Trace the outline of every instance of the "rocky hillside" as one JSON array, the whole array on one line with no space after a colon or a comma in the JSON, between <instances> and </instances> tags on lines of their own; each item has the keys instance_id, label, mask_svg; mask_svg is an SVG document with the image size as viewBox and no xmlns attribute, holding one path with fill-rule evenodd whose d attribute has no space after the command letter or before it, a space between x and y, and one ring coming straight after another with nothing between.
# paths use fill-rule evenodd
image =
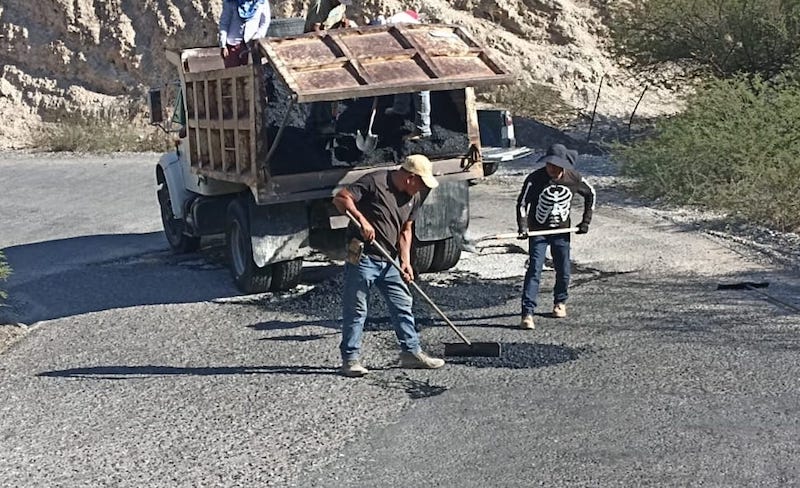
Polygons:
<instances>
[{"instance_id":1,"label":"rocky hillside","mask_svg":"<svg viewBox=\"0 0 800 488\"><path fill-rule=\"evenodd\" d=\"M223 0L148 0L133 2L118 0L3 0L0 4L0 115L7 123L0 125L0 148L30 146L31 136L44 122L55 121L76 110L137 111L148 87L162 85L175 77L163 55L163 49L207 45L216 43L216 23ZM602 115L626 117L633 108L641 89L640 83L610 60L604 48L607 31L600 0L435 0L402 2L398 0L369 0L354 2L356 20L415 7L432 21L465 25L479 41L496 49L510 66L517 70L522 81L552 85L576 111L591 111L599 81L606 74L598 111ZM675 104L669 91L650 90L637 111L641 115L654 115L674 110ZM273 0L273 16L280 17L303 15L308 0Z\"/></svg>"}]
</instances>

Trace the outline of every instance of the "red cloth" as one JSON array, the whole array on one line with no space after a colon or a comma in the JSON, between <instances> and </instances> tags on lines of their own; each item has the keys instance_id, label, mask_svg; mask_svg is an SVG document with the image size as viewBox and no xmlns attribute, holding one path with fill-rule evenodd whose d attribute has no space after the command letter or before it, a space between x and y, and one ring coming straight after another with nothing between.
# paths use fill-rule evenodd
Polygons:
<instances>
[{"instance_id":1,"label":"red cloth","mask_svg":"<svg viewBox=\"0 0 800 488\"><path fill-rule=\"evenodd\" d=\"M244 42L234 46L227 45L228 55L224 60L224 66L227 68L246 65L248 64L248 56L249 52Z\"/></svg>"}]
</instances>

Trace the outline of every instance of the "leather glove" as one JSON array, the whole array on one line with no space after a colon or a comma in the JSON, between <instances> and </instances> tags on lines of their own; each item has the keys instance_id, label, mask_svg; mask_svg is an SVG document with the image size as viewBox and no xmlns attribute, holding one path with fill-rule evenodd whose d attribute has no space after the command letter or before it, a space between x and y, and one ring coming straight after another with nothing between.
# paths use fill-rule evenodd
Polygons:
<instances>
[{"instance_id":1,"label":"leather glove","mask_svg":"<svg viewBox=\"0 0 800 488\"><path fill-rule=\"evenodd\" d=\"M527 233L528 231L524 229L519 229L517 239L520 240L527 240L529 237Z\"/></svg>"},{"instance_id":2,"label":"leather glove","mask_svg":"<svg viewBox=\"0 0 800 488\"><path fill-rule=\"evenodd\" d=\"M588 233L589 229L589 224L583 222L578 225L578 230L575 234L584 234Z\"/></svg>"}]
</instances>

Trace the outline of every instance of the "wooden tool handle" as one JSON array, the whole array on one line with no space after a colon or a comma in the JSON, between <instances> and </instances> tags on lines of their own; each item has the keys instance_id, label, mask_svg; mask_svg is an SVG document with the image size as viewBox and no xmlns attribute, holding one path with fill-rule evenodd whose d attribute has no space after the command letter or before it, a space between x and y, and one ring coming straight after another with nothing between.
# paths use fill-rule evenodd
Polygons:
<instances>
[{"instance_id":1,"label":"wooden tool handle","mask_svg":"<svg viewBox=\"0 0 800 488\"><path fill-rule=\"evenodd\" d=\"M414 288L441 317L459 337L463 342L469 346L473 345L450 320L424 291L413 281L409 282ZM398 263L394 260L385 248L375 241L368 243L377 249L379 253L391 263L398 271L402 275L402 270ZM349 211L345 211L347 215L354 224L360 229L362 227L360 223Z\"/></svg>"}]
</instances>

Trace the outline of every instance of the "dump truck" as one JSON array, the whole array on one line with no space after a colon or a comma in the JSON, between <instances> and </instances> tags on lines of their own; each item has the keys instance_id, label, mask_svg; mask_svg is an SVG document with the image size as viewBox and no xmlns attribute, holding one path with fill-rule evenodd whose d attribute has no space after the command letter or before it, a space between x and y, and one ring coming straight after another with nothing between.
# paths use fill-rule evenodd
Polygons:
<instances>
[{"instance_id":1,"label":"dump truck","mask_svg":"<svg viewBox=\"0 0 800 488\"><path fill-rule=\"evenodd\" d=\"M332 195L368 172L397 167L409 153L426 154L441 185L427 195L414 224L413 265L417 273L447 270L458 262L469 221L469 182L483 177L484 171L474 87L511 83L515 78L489 50L481 47L461 26L423 24L362 27L258 39L251 46L252 57L247 65L224 69L218 47L167 50L166 56L178 72L175 112L171 117L161 105L161 90L150 91L152 124L173 122L176 135L175 150L162 155L155 168L155 178L165 237L174 252L196 252L203 237L224 234L227 259L236 284L245 294L293 288L300 280L304 259L314 250L329 254L344 248L347 217L340 215L332 204ZM431 92L431 137L416 140L406 137L413 126L413 115L386 114L396 98L424 91ZM363 152L358 141L365 134L374 135L377 144Z\"/></svg>"}]
</instances>

